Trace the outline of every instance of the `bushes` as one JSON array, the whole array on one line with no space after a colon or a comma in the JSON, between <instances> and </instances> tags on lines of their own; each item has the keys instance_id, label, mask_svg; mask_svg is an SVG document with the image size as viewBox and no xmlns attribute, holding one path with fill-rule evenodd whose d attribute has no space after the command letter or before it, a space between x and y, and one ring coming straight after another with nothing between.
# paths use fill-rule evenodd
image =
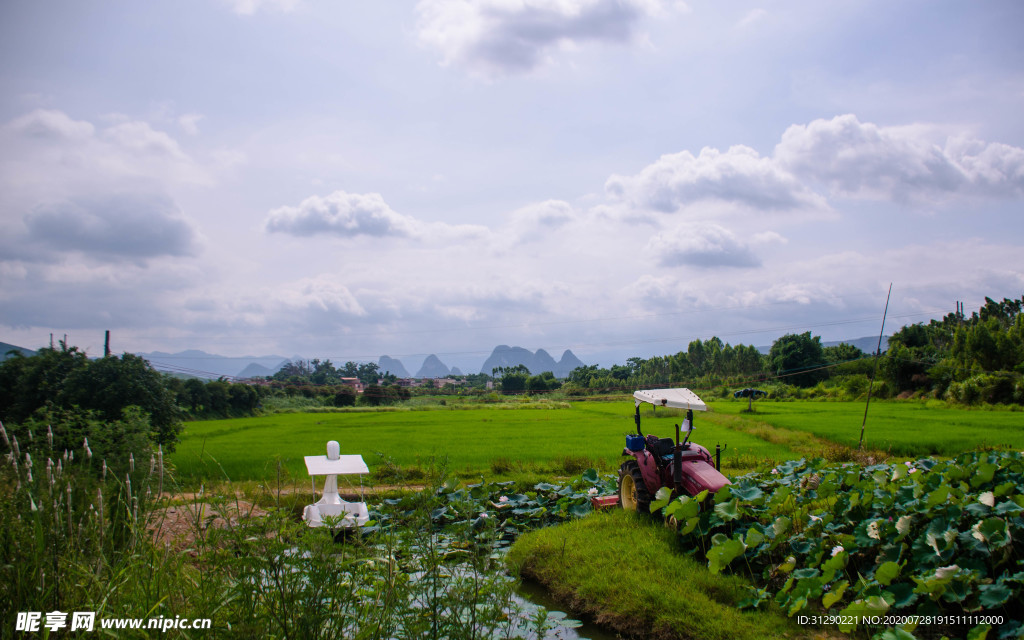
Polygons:
<instances>
[{"instance_id":1,"label":"bushes","mask_svg":"<svg viewBox=\"0 0 1024 640\"><path fill-rule=\"evenodd\" d=\"M338 389L334 396L334 406L339 407L348 407L355 406L356 402L356 394L354 389L346 386Z\"/></svg>"},{"instance_id":2,"label":"bushes","mask_svg":"<svg viewBox=\"0 0 1024 640\"><path fill-rule=\"evenodd\" d=\"M0 419L13 423L22 423L44 412L85 410L97 419L113 422L121 420L127 407L136 406L147 416L149 428L148 437L172 452L181 428L181 413L174 394L167 386L163 377L142 358L126 352L121 358L110 356L92 361L74 347L61 343L60 349L44 348L34 357L16 356L0 363Z\"/></svg>"},{"instance_id":3,"label":"bushes","mask_svg":"<svg viewBox=\"0 0 1024 640\"><path fill-rule=\"evenodd\" d=\"M1020 375L1006 373L997 373L995 374L977 374L961 382L953 382L949 385L946 397L950 400L963 404L970 405L981 403L1003 404L1018 403L1024 402L1024 389Z\"/></svg>"},{"instance_id":4,"label":"bushes","mask_svg":"<svg viewBox=\"0 0 1024 640\"><path fill-rule=\"evenodd\" d=\"M366 387L360 400L360 404L368 406L377 406L394 404L403 400L409 399L410 393L407 389L395 386L380 386L373 384Z\"/></svg>"}]
</instances>

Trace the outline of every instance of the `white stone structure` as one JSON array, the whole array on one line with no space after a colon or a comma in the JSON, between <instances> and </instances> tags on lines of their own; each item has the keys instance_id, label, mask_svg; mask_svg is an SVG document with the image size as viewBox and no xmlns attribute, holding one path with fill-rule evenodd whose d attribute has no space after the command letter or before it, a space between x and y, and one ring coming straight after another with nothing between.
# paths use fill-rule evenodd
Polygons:
<instances>
[{"instance_id":1,"label":"white stone structure","mask_svg":"<svg viewBox=\"0 0 1024 640\"><path fill-rule=\"evenodd\" d=\"M360 455L340 455L340 447L338 441L328 441L326 456L305 456L305 463L310 476L322 475L326 476L322 498L314 504L305 506L303 519L310 527L330 526L341 528L352 528L364 525L369 519L368 511L365 502L349 502L342 499L338 493L337 476L357 474L361 476L368 473L368 468ZM338 518L331 525L324 520L328 517ZM362 500L362 484L360 478L360 497Z\"/></svg>"}]
</instances>

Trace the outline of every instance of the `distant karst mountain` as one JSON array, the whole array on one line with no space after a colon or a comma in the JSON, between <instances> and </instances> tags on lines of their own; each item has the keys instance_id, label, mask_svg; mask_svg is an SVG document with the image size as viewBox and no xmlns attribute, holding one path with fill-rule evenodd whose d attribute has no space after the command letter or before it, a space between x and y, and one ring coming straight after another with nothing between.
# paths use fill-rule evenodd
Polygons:
<instances>
[{"instance_id":1,"label":"distant karst mountain","mask_svg":"<svg viewBox=\"0 0 1024 640\"><path fill-rule=\"evenodd\" d=\"M870 355L874 353L879 344L879 340L877 336L870 336L859 338L836 341L822 342L822 347L836 346L840 344L849 344L858 348L866 354ZM888 350L888 336L883 336L881 342L881 351L884 352Z\"/></svg>"},{"instance_id":2,"label":"distant karst mountain","mask_svg":"<svg viewBox=\"0 0 1024 640\"><path fill-rule=\"evenodd\" d=\"M289 360L281 356L258 356L230 357L211 354L198 350L187 350L176 353L154 352L135 354L149 361L154 368L160 371L207 379L215 379L222 376L237 378L272 375ZM253 373L249 370L255 365L268 372L260 373Z\"/></svg>"},{"instance_id":3,"label":"distant karst mountain","mask_svg":"<svg viewBox=\"0 0 1024 640\"><path fill-rule=\"evenodd\" d=\"M380 373L390 373L399 378L407 378L411 377L401 361L383 354L379 359L378 364Z\"/></svg>"},{"instance_id":4,"label":"distant karst mountain","mask_svg":"<svg viewBox=\"0 0 1024 640\"><path fill-rule=\"evenodd\" d=\"M0 363L9 357L9 352L13 351L21 353L24 356L32 356L36 354L35 351L25 348L2 342L0 342Z\"/></svg>"},{"instance_id":5,"label":"distant karst mountain","mask_svg":"<svg viewBox=\"0 0 1024 640\"><path fill-rule=\"evenodd\" d=\"M858 348L867 355L873 354L878 346L879 340L877 336L869 336L852 339L847 339L836 341L825 341L821 342L823 347L837 346L841 344L849 344ZM886 353L888 346L888 336L883 336L881 343L881 351ZM757 349L763 354L768 354L772 346L758 346Z\"/></svg>"},{"instance_id":6,"label":"distant karst mountain","mask_svg":"<svg viewBox=\"0 0 1024 640\"><path fill-rule=\"evenodd\" d=\"M481 367L481 373L491 375L493 370L498 367L512 367L522 364L534 375L550 371L558 378L567 378L573 369L585 365L570 350L566 350L559 361L555 361L545 350L539 349L535 353L521 347L510 347L506 345L498 345Z\"/></svg>"},{"instance_id":7,"label":"distant karst mountain","mask_svg":"<svg viewBox=\"0 0 1024 640\"><path fill-rule=\"evenodd\" d=\"M280 364L275 370L254 362L245 367L236 377L242 379L267 377L275 374L281 367Z\"/></svg>"},{"instance_id":8,"label":"distant karst mountain","mask_svg":"<svg viewBox=\"0 0 1024 640\"><path fill-rule=\"evenodd\" d=\"M421 367L416 374L416 378L441 378L448 377L451 373L450 369L435 355L431 354L426 359Z\"/></svg>"}]
</instances>

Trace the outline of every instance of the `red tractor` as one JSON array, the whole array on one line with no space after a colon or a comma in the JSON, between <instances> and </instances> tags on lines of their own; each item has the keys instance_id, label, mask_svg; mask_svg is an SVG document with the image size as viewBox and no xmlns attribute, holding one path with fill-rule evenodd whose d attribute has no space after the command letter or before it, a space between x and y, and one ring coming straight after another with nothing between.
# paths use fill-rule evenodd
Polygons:
<instances>
[{"instance_id":1,"label":"red tractor","mask_svg":"<svg viewBox=\"0 0 1024 640\"><path fill-rule=\"evenodd\" d=\"M659 489L666 487L672 490L673 497L680 495L695 496L706 489L712 495L730 482L718 469L709 451L703 446L688 442L693 426L693 411L706 411L707 407L701 399L687 388L634 391L636 435L626 435L626 447L621 455L632 457L621 465L619 472L619 500L623 509L649 513L651 502ZM676 424L675 440L651 435L645 436L641 430L640 405L646 402L658 407L685 409L686 413L682 425ZM681 432L686 436L680 441Z\"/></svg>"}]
</instances>

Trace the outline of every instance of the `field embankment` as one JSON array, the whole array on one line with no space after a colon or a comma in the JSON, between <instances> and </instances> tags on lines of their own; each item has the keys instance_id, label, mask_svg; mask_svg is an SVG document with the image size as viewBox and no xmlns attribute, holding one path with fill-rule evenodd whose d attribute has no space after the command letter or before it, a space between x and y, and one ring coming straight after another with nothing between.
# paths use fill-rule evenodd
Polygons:
<instances>
[{"instance_id":1,"label":"field embankment","mask_svg":"<svg viewBox=\"0 0 1024 640\"><path fill-rule=\"evenodd\" d=\"M508 562L524 577L542 583L555 598L602 625L627 636L660 639L696 638L730 640L810 637L804 631L779 611L740 611L736 605L747 596L747 580L736 576L713 576L702 563L682 553L677 536L669 529L653 525L651 521L620 510L599 513L553 528L534 531L522 536L511 549Z\"/></svg>"}]
</instances>

